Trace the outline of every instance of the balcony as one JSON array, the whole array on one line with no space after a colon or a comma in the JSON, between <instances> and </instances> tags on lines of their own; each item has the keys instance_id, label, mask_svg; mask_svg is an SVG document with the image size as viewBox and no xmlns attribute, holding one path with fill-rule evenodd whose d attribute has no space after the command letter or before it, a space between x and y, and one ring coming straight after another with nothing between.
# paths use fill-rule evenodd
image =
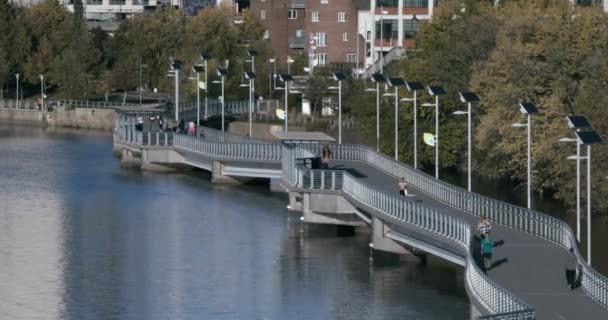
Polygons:
<instances>
[{"instance_id":1,"label":"balcony","mask_svg":"<svg viewBox=\"0 0 608 320\"><path fill-rule=\"evenodd\" d=\"M305 47L305 38L303 37L304 36L300 37L293 36L289 38L289 48L292 49L304 49Z\"/></svg>"},{"instance_id":2,"label":"balcony","mask_svg":"<svg viewBox=\"0 0 608 320\"><path fill-rule=\"evenodd\" d=\"M305 6L306 0L292 0L291 7L292 8L296 9L301 8L305 8Z\"/></svg>"}]
</instances>

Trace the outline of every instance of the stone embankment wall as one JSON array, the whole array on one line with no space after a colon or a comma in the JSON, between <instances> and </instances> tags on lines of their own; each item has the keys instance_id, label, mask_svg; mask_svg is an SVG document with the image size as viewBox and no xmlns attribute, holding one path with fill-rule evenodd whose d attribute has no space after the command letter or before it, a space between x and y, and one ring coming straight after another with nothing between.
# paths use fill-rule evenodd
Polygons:
<instances>
[{"instance_id":1,"label":"stone embankment wall","mask_svg":"<svg viewBox=\"0 0 608 320\"><path fill-rule=\"evenodd\" d=\"M104 130L109 131L113 130L116 116L115 111L111 109L93 109L85 108L67 109L59 108L50 112L35 110L27 110L5 109L0 108L0 121L9 122L19 124L26 124L43 125L53 127L63 127Z\"/></svg>"}]
</instances>

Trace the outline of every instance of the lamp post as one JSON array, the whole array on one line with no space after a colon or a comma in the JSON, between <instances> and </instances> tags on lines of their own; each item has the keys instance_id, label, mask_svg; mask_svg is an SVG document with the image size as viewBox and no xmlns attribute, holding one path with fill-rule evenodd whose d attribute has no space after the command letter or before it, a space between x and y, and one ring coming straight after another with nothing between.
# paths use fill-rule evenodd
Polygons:
<instances>
[{"instance_id":1,"label":"lamp post","mask_svg":"<svg viewBox=\"0 0 608 320\"><path fill-rule=\"evenodd\" d=\"M594 131L578 131L576 133L578 144L585 145L587 146L587 157L582 157L578 156L568 157L569 159L576 158L577 160L582 159L587 159L587 253L588 265L591 265L591 247L592 243L591 238L591 145L597 143L601 143L602 140L598 133Z\"/></svg>"},{"instance_id":2,"label":"lamp post","mask_svg":"<svg viewBox=\"0 0 608 320\"><path fill-rule=\"evenodd\" d=\"M439 109L439 96L446 94L445 90L440 86L427 86L428 94L435 97L435 103L423 103L422 106L430 106L435 107L435 134L434 138L435 152L435 175L436 179L439 179L439 117L438 113Z\"/></svg>"},{"instance_id":3,"label":"lamp post","mask_svg":"<svg viewBox=\"0 0 608 320\"><path fill-rule=\"evenodd\" d=\"M243 84L240 86L244 87L248 87L249 89L249 137L252 137L252 120L253 98L253 84L255 77L256 77L255 72L251 71L249 72L244 72L244 75L245 79L249 80L249 84Z\"/></svg>"},{"instance_id":4,"label":"lamp post","mask_svg":"<svg viewBox=\"0 0 608 320\"><path fill-rule=\"evenodd\" d=\"M414 168L417 169L417 111L417 90L422 90L425 88L421 82L410 82L406 81L406 86L409 91L413 91L413 98L404 98L400 101L413 101L413 119L414 117L413 126L413 133L414 139L413 143L414 147Z\"/></svg>"},{"instance_id":5,"label":"lamp post","mask_svg":"<svg viewBox=\"0 0 608 320\"><path fill-rule=\"evenodd\" d=\"M295 61L289 56L287 56L287 61L286 59L287 67L287 74L291 74L290 69L290 65Z\"/></svg>"},{"instance_id":6,"label":"lamp post","mask_svg":"<svg viewBox=\"0 0 608 320\"><path fill-rule=\"evenodd\" d=\"M536 105L528 102L519 103L520 111L527 116L527 123L516 123L512 124L512 127L527 127L527 208L531 210L531 183L532 179L531 174L531 147L532 143L531 138L531 115L534 113L538 113L539 111Z\"/></svg>"},{"instance_id":7,"label":"lamp post","mask_svg":"<svg viewBox=\"0 0 608 320\"><path fill-rule=\"evenodd\" d=\"M581 230L580 221L580 161L580 145L576 138L561 138L558 142L576 142L576 206L577 228L577 239L580 243ZM567 122L569 127L574 129L578 131L592 128L587 119L583 116L567 116Z\"/></svg>"},{"instance_id":8,"label":"lamp post","mask_svg":"<svg viewBox=\"0 0 608 320\"><path fill-rule=\"evenodd\" d=\"M16 81L16 104L18 110L19 108L19 81L20 75L18 72L16 75L15 73Z\"/></svg>"},{"instance_id":9,"label":"lamp post","mask_svg":"<svg viewBox=\"0 0 608 320\"><path fill-rule=\"evenodd\" d=\"M208 120L208 61L213 57L207 52L203 52L200 56L203 61L204 73L204 89L205 93L204 120Z\"/></svg>"},{"instance_id":10,"label":"lamp post","mask_svg":"<svg viewBox=\"0 0 608 320\"><path fill-rule=\"evenodd\" d=\"M344 73L338 72L334 72L336 73L332 73L333 79L338 82L338 87L329 87L329 89L338 89L338 143L341 144L342 142L342 88L342 84L341 86L342 81L346 79L346 77Z\"/></svg>"},{"instance_id":11,"label":"lamp post","mask_svg":"<svg viewBox=\"0 0 608 320\"><path fill-rule=\"evenodd\" d=\"M201 118L200 115L200 73L206 71L205 67L201 65L196 65L192 67L193 72L197 73L196 74L197 102L197 117L196 121L197 129L198 131L198 126Z\"/></svg>"},{"instance_id":12,"label":"lamp post","mask_svg":"<svg viewBox=\"0 0 608 320\"><path fill-rule=\"evenodd\" d=\"M398 94L398 86L405 86L405 82L402 78L398 77L392 77L387 79L390 86L394 87L395 90L394 93L385 93L384 96L394 96L395 121L395 127L394 131L395 135L394 148L394 154L395 160L398 160L398 121L399 117L398 108L398 103L399 99Z\"/></svg>"},{"instance_id":13,"label":"lamp post","mask_svg":"<svg viewBox=\"0 0 608 320\"><path fill-rule=\"evenodd\" d=\"M254 107L253 102L255 98L254 94L255 92L255 56L259 55L258 54L258 51L251 49L247 49L247 53L250 58L251 66L251 72L253 73L254 77L247 80L250 80L250 94L251 94L249 115L250 123L250 131L251 131L251 113ZM251 132L250 132L250 136L251 136Z\"/></svg>"},{"instance_id":14,"label":"lamp post","mask_svg":"<svg viewBox=\"0 0 608 320\"><path fill-rule=\"evenodd\" d=\"M225 123L224 125L225 119L225 78L228 74L228 70L223 68L218 68L217 70L217 74L221 79L221 81L214 81L214 83L219 84L217 83L221 84L221 98L220 96L221 104L221 130L224 131Z\"/></svg>"},{"instance_id":15,"label":"lamp post","mask_svg":"<svg viewBox=\"0 0 608 320\"><path fill-rule=\"evenodd\" d=\"M44 109L45 96L44 91L44 75L39 75L39 76L41 83L41 111L45 110Z\"/></svg>"},{"instance_id":16,"label":"lamp post","mask_svg":"<svg viewBox=\"0 0 608 320\"><path fill-rule=\"evenodd\" d=\"M175 78L175 121L178 122L179 120L179 72L182 67L182 62L179 60L171 58L170 66L171 70L172 71Z\"/></svg>"},{"instance_id":17,"label":"lamp post","mask_svg":"<svg viewBox=\"0 0 608 320\"><path fill-rule=\"evenodd\" d=\"M284 81L285 100L285 104L284 117L285 115L284 124L284 131L288 133L288 85L290 81L294 81L292 75L288 74L282 74L278 76L283 83Z\"/></svg>"},{"instance_id":18,"label":"lamp post","mask_svg":"<svg viewBox=\"0 0 608 320\"><path fill-rule=\"evenodd\" d=\"M383 10L383 6L381 6L380 25L380 72L382 75L383 71L383 63L384 59L383 58L383 47L384 43L383 32L383 16L386 14L388 14L388 11Z\"/></svg>"},{"instance_id":19,"label":"lamp post","mask_svg":"<svg viewBox=\"0 0 608 320\"><path fill-rule=\"evenodd\" d=\"M466 114L467 116L468 147L467 148L467 165L468 173L467 171L468 181L468 191L471 192L472 190L471 171L472 173L471 164L471 147L472 143L471 132L471 119L472 115L471 104L474 103L479 102L480 100L477 94L473 92L460 92L459 95L461 102L466 103L468 107L467 111L456 111L452 114L458 115L462 115Z\"/></svg>"},{"instance_id":20,"label":"lamp post","mask_svg":"<svg viewBox=\"0 0 608 320\"><path fill-rule=\"evenodd\" d=\"M380 114L379 116L380 106L380 83L382 83L386 82L386 78L380 73L374 73L371 77L373 82L376 83L376 88L369 88L365 90L368 91L375 91L376 93L376 132L377 150L379 153L380 133L379 124L379 120Z\"/></svg>"},{"instance_id":21,"label":"lamp post","mask_svg":"<svg viewBox=\"0 0 608 320\"><path fill-rule=\"evenodd\" d=\"M140 60L138 60L138 68L139 86L139 101L140 107L142 104L142 72L144 67L148 67L146 66L148 65L142 64Z\"/></svg>"},{"instance_id":22,"label":"lamp post","mask_svg":"<svg viewBox=\"0 0 608 320\"><path fill-rule=\"evenodd\" d=\"M275 58L271 58L268 60L269 64L269 94L268 99L272 99L273 84L273 80L274 78L276 82L276 60ZM273 65L274 67L275 72L273 74Z\"/></svg>"}]
</instances>

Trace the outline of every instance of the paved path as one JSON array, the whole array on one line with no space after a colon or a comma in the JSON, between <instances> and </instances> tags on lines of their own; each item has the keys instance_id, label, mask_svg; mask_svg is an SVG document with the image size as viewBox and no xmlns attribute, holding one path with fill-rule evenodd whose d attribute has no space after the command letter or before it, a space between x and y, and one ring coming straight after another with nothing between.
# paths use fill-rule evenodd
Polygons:
<instances>
[{"instance_id":1,"label":"paved path","mask_svg":"<svg viewBox=\"0 0 608 320\"><path fill-rule=\"evenodd\" d=\"M512 229L497 225L493 225L491 236L493 240L505 243L494 248L493 257L493 267L487 273L490 278L529 304L535 309L537 319L570 319L574 320L587 319L608 319L608 312L590 298L580 288L571 290L567 287L564 268L568 252L557 245L542 239ZM336 161L330 162L330 168L344 170L359 178L365 183L376 187L383 191L398 194L398 178L390 175L372 166L360 161ZM407 198L413 201L420 201L425 205L449 214L463 218L476 228L479 219L475 216L448 206L425 195L420 191L410 187L408 192L415 195Z\"/></svg>"}]
</instances>

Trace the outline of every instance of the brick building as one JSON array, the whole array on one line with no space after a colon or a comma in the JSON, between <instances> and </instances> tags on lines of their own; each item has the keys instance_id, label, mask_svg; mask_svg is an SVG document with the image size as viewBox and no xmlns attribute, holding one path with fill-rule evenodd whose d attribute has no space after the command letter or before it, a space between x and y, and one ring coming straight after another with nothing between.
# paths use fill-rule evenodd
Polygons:
<instances>
[{"instance_id":1,"label":"brick building","mask_svg":"<svg viewBox=\"0 0 608 320\"><path fill-rule=\"evenodd\" d=\"M288 56L303 54L315 61L317 66L323 66L335 63L356 63L358 54L357 45L359 43L359 62L364 61L364 43L362 38L357 39L357 7L356 0L251 0L251 10L260 20L267 29L267 35L279 63L284 63Z\"/></svg>"}]
</instances>

